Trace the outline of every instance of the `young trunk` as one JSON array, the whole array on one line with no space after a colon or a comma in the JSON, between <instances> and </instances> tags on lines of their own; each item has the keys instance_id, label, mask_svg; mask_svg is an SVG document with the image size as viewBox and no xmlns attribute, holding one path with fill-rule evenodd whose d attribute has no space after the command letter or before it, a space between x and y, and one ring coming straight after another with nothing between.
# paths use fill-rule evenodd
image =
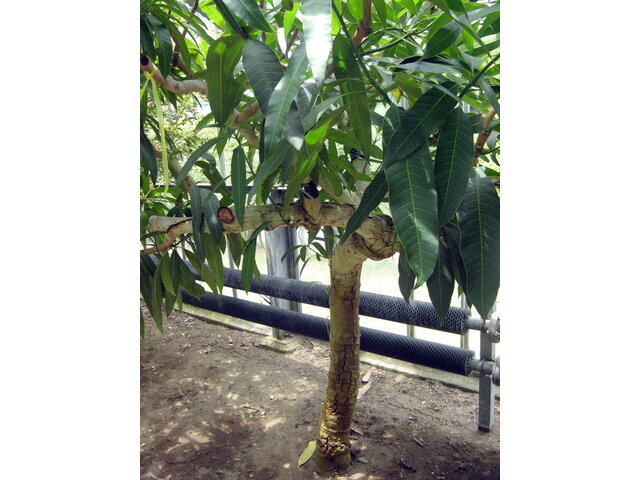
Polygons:
<instances>
[{"instance_id":1,"label":"young trunk","mask_svg":"<svg viewBox=\"0 0 640 480\"><path fill-rule=\"evenodd\" d=\"M354 247L353 242L349 241L336 249L330 260L330 287L329 291L330 305L330 359L329 380L324 403L322 408L318 433L316 439L316 448L315 459L318 470L322 472L344 472L351 464L350 447L350 431L352 419L355 408L359 375L359 362L360 340L359 322L360 278L362 264L366 257Z\"/></svg>"}]
</instances>

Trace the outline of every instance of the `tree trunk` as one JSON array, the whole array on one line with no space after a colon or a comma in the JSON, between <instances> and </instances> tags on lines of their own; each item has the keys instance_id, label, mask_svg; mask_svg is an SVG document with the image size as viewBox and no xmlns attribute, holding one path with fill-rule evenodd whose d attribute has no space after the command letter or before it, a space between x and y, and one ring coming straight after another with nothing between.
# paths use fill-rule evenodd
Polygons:
<instances>
[{"instance_id":1,"label":"tree trunk","mask_svg":"<svg viewBox=\"0 0 640 480\"><path fill-rule=\"evenodd\" d=\"M336 248L330 260L330 287L329 291L330 307L330 359L329 380L324 403L322 408L319 428L316 440L316 451L315 455L316 465L319 471L341 473L351 465L350 446L350 428L355 409L359 375L360 330L359 326L360 276L363 261L367 258L350 240L343 245Z\"/></svg>"}]
</instances>

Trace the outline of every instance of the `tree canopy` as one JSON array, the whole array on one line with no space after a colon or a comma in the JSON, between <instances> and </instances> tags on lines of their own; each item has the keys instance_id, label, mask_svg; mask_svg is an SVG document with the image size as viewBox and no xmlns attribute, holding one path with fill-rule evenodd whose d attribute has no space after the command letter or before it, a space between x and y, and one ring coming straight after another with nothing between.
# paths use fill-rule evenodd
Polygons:
<instances>
[{"instance_id":1,"label":"tree canopy","mask_svg":"<svg viewBox=\"0 0 640 480\"><path fill-rule=\"evenodd\" d=\"M199 298L205 293L199 278L218 296L224 287L222 254L228 250L241 269L244 288L248 290L253 277L261 277L255 261L257 237L265 229L301 227L309 231L307 248L330 262L329 302L331 319L329 383L315 444L316 465L320 471L344 471L350 463L349 434L357 393L359 338L358 312L361 264L367 259L379 260L399 254L398 285L408 302L412 291L425 285L439 317L444 320L456 285L484 319L496 301L499 285L499 57L500 5L496 1L345 0L220 0L187 2L143 0L140 13L140 56L141 235L143 247L140 257L141 293L158 327L162 330L163 316L182 304L182 291ZM196 277L175 246L186 246L183 250ZM274 188L282 191L282 202L273 199ZM180 111L190 116L186 129ZM389 216L379 207L387 201ZM145 327L141 310L141 334Z\"/></svg>"},{"instance_id":2,"label":"tree canopy","mask_svg":"<svg viewBox=\"0 0 640 480\"><path fill-rule=\"evenodd\" d=\"M306 200L321 204L321 218L304 217L295 222L312 230L331 226L342 241L362 227L362 221L379 212L380 201L388 200L397 239L392 250L401 254L399 280L404 295L425 283L441 316L448 309L455 280L483 317L494 303L499 283L499 201L495 185L499 185L499 2L424 1L264 1L246 0L191 2L141 1L141 227L155 229L155 234L143 236L147 248L165 252L158 271L142 258L142 292L160 326L162 315L153 292L165 294L167 311L171 310L178 285L201 291L166 247L178 240L190 245L192 263L215 293L221 291L221 252L229 247L249 280L256 273L251 255L258 230L292 223L279 220L261 221L274 186L287 189L282 208L287 211ZM202 114L184 142L185 134L173 136L166 123L179 111ZM168 231L146 224L150 215L180 218L189 212L194 220ZM230 173L226 178L221 177L220 155L233 144ZM319 254L330 255L332 235L321 236ZM211 183L211 191L197 186L189 175L196 172ZM234 222L226 223L216 215L220 207L230 207ZM314 184L319 197L313 199L301 186ZM337 205L347 204L357 208L336 211ZM249 230L254 233L246 239L236 233Z\"/></svg>"}]
</instances>

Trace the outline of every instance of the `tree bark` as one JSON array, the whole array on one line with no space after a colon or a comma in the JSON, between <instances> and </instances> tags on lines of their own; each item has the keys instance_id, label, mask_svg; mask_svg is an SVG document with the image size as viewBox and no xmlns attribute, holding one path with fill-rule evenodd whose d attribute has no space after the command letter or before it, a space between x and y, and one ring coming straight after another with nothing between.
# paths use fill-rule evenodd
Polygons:
<instances>
[{"instance_id":1,"label":"tree bark","mask_svg":"<svg viewBox=\"0 0 640 480\"><path fill-rule=\"evenodd\" d=\"M330 260L330 287L329 291L330 307L330 359L329 380L324 403L321 412L319 428L316 439L316 450L315 457L317 469L322 472L342 473L351 465L350 446L350 432L352 419L355 409L359 376L360 331L359 326L360 279L362 264L367 257L351 238L344 245L337 247Z\"/></svg>"}]
</instances>

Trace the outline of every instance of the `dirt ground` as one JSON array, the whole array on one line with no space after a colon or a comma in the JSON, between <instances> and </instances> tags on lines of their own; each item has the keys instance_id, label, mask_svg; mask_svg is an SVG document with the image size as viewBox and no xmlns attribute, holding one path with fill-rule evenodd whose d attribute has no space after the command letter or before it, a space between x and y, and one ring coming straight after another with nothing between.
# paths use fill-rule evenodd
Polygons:
<instances>
[{"instance_id":1,"label":"dirt ground","mask_svg":"<svg viewBox=\"0 0 640 480\"><path fill-rule=\"evenodd\" d=\"M254 346L263 336L210 324L184 313L174 312L166 322L164 336L156 329L146 311L146 336L141 341L141 479L170 480L319 479L312 460L298 468L298 457L314 436L326 385L328 368L328 351L324 343L305 339L294 353L283 354ZM497 401L495 429L490 433L479 433L476 426L477 395L444 386L436 381L420 380L361 364L361 377L373 368L368 384L369 388L357 404L352 442L354 462L342 479L360 480L405 479L489 480L499 478L499 405Z\"/></svg>"}]
</instances>

